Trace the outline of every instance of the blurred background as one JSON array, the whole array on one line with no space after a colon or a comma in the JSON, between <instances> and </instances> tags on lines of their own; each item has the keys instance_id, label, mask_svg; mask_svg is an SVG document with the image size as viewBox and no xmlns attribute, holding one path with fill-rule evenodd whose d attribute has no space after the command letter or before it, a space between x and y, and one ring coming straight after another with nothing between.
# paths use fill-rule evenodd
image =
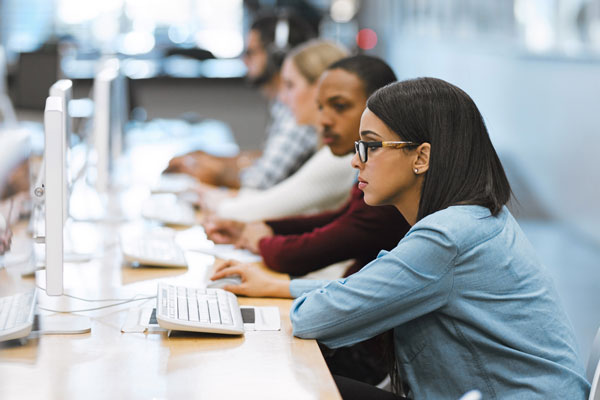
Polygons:
<instances>
[{"instance_id":1,"label":"blurred background","mask_svg":"<svg viewBox=\"0 0 600 400\"><path fill-rule=\"evenodd\" d=\"M260 11L291 8L306 18L323 37L340 42L354 51L380 56L390 63L400 79L428 76L442 78L461 87L472 96L484 116L493 141L511 181L517 201L511 205L522 226L553 275L577 333L584 360L600 321L600 156L600 0L168 0L0 0L0 43L5 51L6 63L0 63L0 93L6 93L15 107L17 120L39 125L48 88L58 78L73 79L76 100L72 112L79 117L82 130L91 106L87 101L98 61L107 55L118 57L129 83L130 125L163 119L199 120L210 117L227 123L241 149L259 148L267 118L266 100L244 81L245 67L241 60L245 34L253 17Z\"/></svg>"}]
</instances>

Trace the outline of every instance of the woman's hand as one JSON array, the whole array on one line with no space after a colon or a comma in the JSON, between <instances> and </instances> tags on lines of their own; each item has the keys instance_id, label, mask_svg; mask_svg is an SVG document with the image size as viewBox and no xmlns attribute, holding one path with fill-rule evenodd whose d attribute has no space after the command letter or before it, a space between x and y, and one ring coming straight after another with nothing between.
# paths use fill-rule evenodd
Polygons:
<instances>
[{"instance_id":1,"label":"woman's hand","mask_svg":"<svg viewBox=\"0 0 600 400\"><path fill-rule=\"evenodd\" d=\"M187 162L186 160L190 160L191 156L190 154L186 154L184 155L178 156L171 159L167 167L163 172L164 173L183 173L183 171Z\"/></svg>"},{"instance_id":2,"label":"woman's hand","mask_svg":"<svg viewBox=\"0 0 600 400\"><path fill-rule=\"evenodd\" d=\"M163 173L182 173L190 175L202 182L216 186L222 186L223 176L226 172L226 168L230 163L229 158L223 158L210 155L200 151L199 151L172 158Z\"/></svg>"},{"instance_id":3,"label":"woman's hand","mask_svg":"<svg viewBox=\"0 0 600 400\"><path fill-rule=\"evenodd\" d=\"M12 232L9 227L9 229L0 233L0 255L2 255L6 252L10 250L12 239Z\"/></svg>"},{"instance_id":4,"label":"woman's hand","mask_svg":"<svg viewBox=\"0 0 600 400\"><path fill-rule=\"evenodd\" d=\"M9 208L5 213L3 209L0 215L0 256L10 250L13 234L11 228L12 224L18 220L22 207L27 195L23 194L11 197L10 199L0 205L0 209ZM6 218L2 215L6 214Z\"/></svg>"},{"instance_id":5,"label":"woman's hand","mask_svg":"<svg viewBox=\"0 0 600 400\"><path fill-rule=\"evenodd\" d=\"M256 254L260 254L259 243L261 239L268 237L272 237L274 234L272 229L268 225L263 222L253 222L245 225L245 226L239 238L236 243L237 247L246 249Z\"/></svg>"},{"instance_id":6,"label":"woman's hand","mask_svg":"<svg viewBox=\"0 0 600 400\"><path fill-rule=\"evenodd\" d=\"M246 224L231 220L225 220L214 217L209 217L204 220L203 225L208 238L218 244L236 244L239 240Z\"/></svg>"},{"instance_id":7,"label":"woman's hand","mask_svg":"<svg viewBox=\"0 0 600 400\"><path fill-rule=\"evenodd\" d=\"M228 189L207 184L198 181L193 190L197 197L197 201L194 203L204 212L215 213L221 203L225 200L237 196L238 191L233 189Z\"/></svg>"},{"instance_id":8,"label":"woman's hand","mask_svg":"<svg viewBox=\"0 0 600 400\"><path fill-rule=\"evenodd\" d=\"M257 265L230 260L226 261L218 259L215 263L215 271L213 275L210 279L213 280L219 279L233 275L239 275L241 279L241 284L237 285L228 285L223 288L235 294L253 297L268 297L291 298L289 287L289 280L276 277L272 275Z\"/></svg>"}]
</instances>

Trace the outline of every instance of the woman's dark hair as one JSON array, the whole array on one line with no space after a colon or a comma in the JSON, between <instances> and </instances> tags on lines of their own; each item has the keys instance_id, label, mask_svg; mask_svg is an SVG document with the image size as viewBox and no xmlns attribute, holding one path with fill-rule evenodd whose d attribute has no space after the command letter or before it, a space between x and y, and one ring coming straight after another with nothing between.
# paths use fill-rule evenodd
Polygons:
<instances>
[{"instance_id":1,"label":"woman's dark hair","mask_svg":"<svg viewBox=\"0 0 600 400\"><path fill-rule=\"evenodd\" d=\"M339 60L330 65L327 70L341 69L356 75L363 83L366 95L369 96L379 89L397 80L396 75L387 63L376 57L364 55L356 55Z\"/></svg>"},{"instance_id":2,"label":"woman's dark hair","mask_svg":"<svg viewBox=\"0 0 600 400\"><path fill-rule=\"evenodd\" d=\"M463 91L457 87L440 79L428 78L420 78L391 84L375 92L367 101L367 108L372 112L403 140L419 143L430 142L431 150L428 170L425 174L421 195L417 220L453 205L479 205L487 208L495 216L509 200L511 195L511 190L506 174L491 142L483 119L473 100Z\"/></svg>"}]
</instances>

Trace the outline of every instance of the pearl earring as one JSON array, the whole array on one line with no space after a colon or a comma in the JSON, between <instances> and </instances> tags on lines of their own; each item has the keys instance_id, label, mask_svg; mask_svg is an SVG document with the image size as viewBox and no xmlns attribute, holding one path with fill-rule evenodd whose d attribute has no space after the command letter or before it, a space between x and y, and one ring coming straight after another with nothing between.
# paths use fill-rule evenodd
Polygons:
<instances>
[{"instance_id":1,"label":"pearl earring","mask_svg":"<svg viewBox=\"0 0 600 400\"><path fill-rule=\"evenodd\" d=\"M416 175L418 173L418 169L415 168L414 171Z\"/></svg>"}]
</instances>

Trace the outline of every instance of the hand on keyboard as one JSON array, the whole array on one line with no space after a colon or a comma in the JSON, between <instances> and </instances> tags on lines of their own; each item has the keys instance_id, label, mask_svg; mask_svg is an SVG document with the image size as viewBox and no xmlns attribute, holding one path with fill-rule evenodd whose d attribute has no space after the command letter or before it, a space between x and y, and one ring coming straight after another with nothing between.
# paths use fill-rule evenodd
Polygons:
<instances>
[{"instance_id":1,"label":"hand on keyboard","mask_svg":"<svg viewBox=\"0 0 600 400\"><path fill-rule=\"evenodd\" d=\"M215 243L220 244L232 244L238 241L246 224L242 222L222 219L215 217L207 217L203 222L203 224L207 237Z\"/></svg>"},{"instance_id":2,"label":"hand on keyboard","mask_svg":"<svg viewBox=\"0 0 600 400\"><path fill-rule=\"evenodd\" d=\"M258 266L254 264L241 263L233 260L218 260L215 264L215 272L209 279L216 280L228 277L234 275L238 275L241 280L241 284L237 285L227 285L222 288L236 294L252 297L270 297L291 298L289 291L289 280L282 279L274 276Z\"/></svg>"}]
</instances>

